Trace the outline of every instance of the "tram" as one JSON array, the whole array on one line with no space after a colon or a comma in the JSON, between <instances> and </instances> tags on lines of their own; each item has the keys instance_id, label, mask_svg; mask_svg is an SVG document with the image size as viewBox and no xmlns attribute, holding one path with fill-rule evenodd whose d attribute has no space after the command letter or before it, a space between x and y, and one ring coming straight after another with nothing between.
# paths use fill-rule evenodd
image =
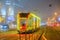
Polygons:
<instances>
[{"instance_id":1,"label":"tram","mask_svg":"<svg viewBox=\"0 0 60 40\"><path fill-rule=\"evenodd\" d=\"M25 32L31 31L35 30L40 27L40 20L41 22L40 18L32 13L18 13L17 16L17 29L20 33Z\"/></svg>"}]
</instances>

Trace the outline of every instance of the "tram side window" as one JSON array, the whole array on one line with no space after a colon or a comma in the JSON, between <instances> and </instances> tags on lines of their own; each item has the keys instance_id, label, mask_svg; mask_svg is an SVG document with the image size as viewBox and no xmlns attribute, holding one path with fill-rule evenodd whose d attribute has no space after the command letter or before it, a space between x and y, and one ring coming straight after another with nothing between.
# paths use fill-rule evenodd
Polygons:
<instances>
[{"instance_id":1,"label":"tram side window","mask_svg":"<svg viewBox=\"0 0 60 40\"><path fill-rule=\"evenodd\" d=\"M31 27L33 26L33 18L32 15L28 21L28 26Z\"/></svg>"},{"instance_id":2,"label":"tram side window","mask_svg":"<svg viewBox=\"0 0 60 40\"><path fill-rule=\"evenodd\" d=\"M37 18L35 18L35 27L37 27Z\"/></svg>"}]
</instances>

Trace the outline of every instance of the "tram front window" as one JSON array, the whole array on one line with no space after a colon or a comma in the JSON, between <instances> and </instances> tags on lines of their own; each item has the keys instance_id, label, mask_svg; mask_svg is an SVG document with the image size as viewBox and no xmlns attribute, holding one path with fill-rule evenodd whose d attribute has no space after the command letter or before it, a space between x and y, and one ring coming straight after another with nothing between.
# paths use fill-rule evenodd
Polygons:
<instances>
[{"instance_id":1,"label":"tram front window","mask_svg":"<svg viewBox=\"0 0 60 40\"><path fill-rule=\"evenodd\" d=\"M26 20L25 19L23 20L22 18L20 24L23 25L27 24L26 23Z\"/></svg>"},{"instance_id":2,"label":"tram front window","mask_svg":"<svg viewBox=\"0 0 60 40\"><path fill-rule=\"evenodd\" d=\"M20 26L21 24L21 29L24 30L26 29L26 19L21 19Z\"/></svg>"}]
</instances>

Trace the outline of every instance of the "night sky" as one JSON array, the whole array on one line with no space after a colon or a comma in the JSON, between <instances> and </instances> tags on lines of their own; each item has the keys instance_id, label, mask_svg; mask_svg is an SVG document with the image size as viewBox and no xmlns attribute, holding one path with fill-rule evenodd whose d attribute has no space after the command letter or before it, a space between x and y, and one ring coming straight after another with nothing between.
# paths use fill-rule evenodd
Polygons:
<instances>
[{"instance_id":1,"label":"night sky","mask_svg":"<svg viewBox=\"0 0 60 40\"><path fill-rule=\"evenodd\" d=\"M13 2L12 3L14 2L20 6L20 11L23 12L35 12L35 14L41 18L43 23L44 22L46 21L48 17L51 17L56 11L59 15L60 13L60 0L9 0ZM5 1L7 0L3 0L3 1ZM1 0L0 1L2 1L2 0Z\"/></svg>"},{"instance_id":2,"label":"night sky","mask_svg":"<svg viewBox=\"0 0 60 40\"><path fill-rule=\"evenodd\" d=\"M27 12L32 11L30 12L35 12L37 16L38 14L39 18L40 16L43 22L47 20L48 17L51 17L56 11L59 15L60 13L60 0L25 0L27 1L23 0L25 1L20 0L22 1L21 4L23 5L24 9L26 9Z\"/></svg>"}]
</instances>

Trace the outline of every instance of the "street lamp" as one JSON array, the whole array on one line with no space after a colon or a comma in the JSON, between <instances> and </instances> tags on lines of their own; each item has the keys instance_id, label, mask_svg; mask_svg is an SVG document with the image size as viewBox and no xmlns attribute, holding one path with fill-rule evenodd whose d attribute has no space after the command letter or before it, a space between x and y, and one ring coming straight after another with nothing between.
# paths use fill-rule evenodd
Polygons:
<instances>
[{"instance_id":1,"label":"street lamp","mask_svg":"<svg viewBox=\"0 0 60 40\"><path fill-rule=\"evenodd\" d=\"M58 15L55 11L54 15L57 16Z\"/></svg>"}]
</instances>

